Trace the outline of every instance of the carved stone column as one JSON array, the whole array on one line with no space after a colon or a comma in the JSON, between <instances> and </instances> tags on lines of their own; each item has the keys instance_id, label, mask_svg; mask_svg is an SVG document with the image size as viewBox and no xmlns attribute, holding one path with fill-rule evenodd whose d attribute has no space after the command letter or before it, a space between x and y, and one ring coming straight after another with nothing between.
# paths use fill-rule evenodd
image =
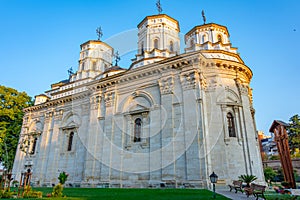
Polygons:
<instances>
[{"instance_id":1,"label":"carved stone column","mask_svg":"<svg viewBox=\"0 0 300 200\"><path fill-rule=\"evenodd\" d=\"M173 136L173 106L172 108L173 100L174 78L171 74L164 74L164 75L159 81L160 90L161 94L161 123L162 121L161 128L161 139L162 147L165 151L162 151L162 180L168 181L173 180L174 180L174 166L175 162L173 154L174 149L173 148L173 140L172 142ZM167 146L168 144L170 148L163 148Z\"/></svg>"},{"instance_id":2,"label":"carved stone column","mask_svg":"<svg viewBox=\"0 0 300 200\"><path fill-rule=\"evenodd\" d=\"M183 71L180 75L180 79L183 93L183 118L184 130L185 152L185 157L186 177L187 181L201 181L203 174L201 176L200 167L201 169L200 162L200 157L198 140L200 132L198 124L201 120L201 111L198 103L197 102L199 90L198 86L200 81L199 76L199 72L193 69L187 71Z\"/></svg>"}]
</instances>

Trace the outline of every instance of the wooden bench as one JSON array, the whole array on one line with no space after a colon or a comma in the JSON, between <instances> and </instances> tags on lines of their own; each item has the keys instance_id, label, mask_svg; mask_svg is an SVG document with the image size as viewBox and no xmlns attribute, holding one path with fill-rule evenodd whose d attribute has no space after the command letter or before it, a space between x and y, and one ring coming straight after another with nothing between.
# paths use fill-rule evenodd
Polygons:
<instances>
[{"instance_id":1,"label":"wooden bench","mask_svg":"<svg viewBox=\"0 0 300 200\"><path fill-rule=\"evenodd\" d=\"M248 197L253 194L256 198L256 200L258 200L260 194L262 198L266 199L264 195L264 194L266 187L267 186L260 185L253 183L252 183L250 187L251 188L246 188L244 189L247 196Z\"/></svg>"},{"instance_id":2,"label":"wooden bench","mask_svg":"<svg viewBox=\"0 0 300 200\"><path fill-rule=\"evenodd\" d=\"M232 190L233 189L235 189L235 193L238 193L236 192L241 191L243 194L242 185L242 181L240 181L234 180L233 183L228 185L230 189L230 193Z\"/></svg>"}]
</instances>

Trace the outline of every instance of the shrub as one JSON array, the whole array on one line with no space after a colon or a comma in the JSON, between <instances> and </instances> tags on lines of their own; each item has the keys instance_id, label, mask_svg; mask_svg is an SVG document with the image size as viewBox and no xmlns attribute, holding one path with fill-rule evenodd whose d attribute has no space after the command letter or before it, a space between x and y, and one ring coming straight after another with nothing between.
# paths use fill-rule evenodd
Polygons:
<instances>
[{"instance_id":1,"label":"shrub","mask_svg":"<svg viewBox=\"0 0 300 200\"><path fill-rule=\"evenodd\" d=\"M33 191L31 187L30 186L26 186L24 189L23 198L42 198L42 192L38 191Z\"/></svg>"},{"instance_id":2,"label":"shrub","mask_svg":"<svg viewBox=\"0 0 300 200\"><path fill-rule=\"evenodd\" d=\"M60 184L56 184L58 185L54 186L53 191L51 195L51 196L56 197L62 197L62 194L63 188L62 184L58 183Z\"/></svg>"},{"instance_id":3,"label":"shrub","mask_svg":"<svg viewBox=\"0 0 300 200\"><path fill-rule=\"evenodd\" d=\"M291 183L283 181L282 183L281 181L281 185L286 188L290 188L291 187Z\"/></svg>"},{"instance_id":4,"label":"shrub","mask_svg":"<svg viewBox=\"0 0 300 200\"><path fill-rule=\"evenodd\" d=\"M0 198L6 198L4 199L8 198L12 198L13 193L8 190L0 190Z\"/></svg>"},{"instance_id":5,"label":"shrub","mask_svg":"<svg viewBox=\"0 0 300 200\"><path fill-rule=\"evenodd\" d=\"M63 185L67 180L67 179L69 175L68 173L67 175L67 173L63 171L63 172L60 173L58 179L59 179L59 183Z\"/></svg>"},{"instance_id":6,"label":"shrub","mask_svg":"<svg viewBox=\"0 0 300 200\"><path fill-rule=\"evenodd\" d=\"M247 174L239 176L239 179L247 184L247 187L250 187L250 183L257 179L257 177L253 175L250 175Z\"/></svg>"}]
</instances>

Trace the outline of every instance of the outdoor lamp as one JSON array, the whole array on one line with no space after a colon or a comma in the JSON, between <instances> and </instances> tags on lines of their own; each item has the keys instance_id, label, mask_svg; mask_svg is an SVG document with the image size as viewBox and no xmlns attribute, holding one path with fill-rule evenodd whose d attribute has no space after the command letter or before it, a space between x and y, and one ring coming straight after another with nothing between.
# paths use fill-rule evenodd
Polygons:
<instances>
[{"instance_id":1,"label":"outdoor lamp","mask_svg":"<svg viewBox=\"0 0 300 200\"><path fill-rule=\"evenodd\" d=\"M213 198L216 198L215 187L215 183L217 183L218 177L214 172L209 176L210 178L211 183L213 183Z\"/></svg>"},{"instance_id":2,"label":"outdoor lamp","mask_svg":"<svg viewBox=\"0 0 300 200\"><path fill-rule=\"evenodd\" d=\"M209 176L210 178L211 183L214 183L212 184L217 183L218 177L214 172Z\"/></svg>"}]
</instances>

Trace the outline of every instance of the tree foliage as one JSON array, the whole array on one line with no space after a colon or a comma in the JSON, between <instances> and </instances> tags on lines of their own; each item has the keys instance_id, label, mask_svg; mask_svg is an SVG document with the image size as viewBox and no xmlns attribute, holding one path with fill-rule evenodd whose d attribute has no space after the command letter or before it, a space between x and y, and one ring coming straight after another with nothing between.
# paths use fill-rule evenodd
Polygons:
<instances>
[{"instance_id":1,"label":"tree foliage","mask_svg":"<svg viewBox=\"0 0 300 200\"><path fill-rule=\"evenodd\" d=\"M289 136L289 140L290 148L292 151L293 154L298 147L299 150L300 146L300 117L297 113L296 115L292 116L289 121L290 126L286 128Z\"/></svg>"},{"instance_id":2,"label":"tree foliage","mask_svg":"<svg viewBox=\"0 0 300 200\"><path fill-rule=\"evenodd\" d=\"M270 181L274 180L274 179L277 174L277 173L274 169L270 167L266 167L265 169L264 167L264 173L265 179L266 181L270 180Z\"/></svg>"},{"instance_id":3,"label":"tree foliage","mask_svg":"<svg viewBox=\"0 0 300 200\"><path fill-rule=\"evenodd\" d=\"M7 87L0 85L0 100L1 98L0 105L0 161L5 168L10 171L12 169L15 155L18 142L22 124L22 119L24 114L23 109L29 106L33 105L33 102L29 96L24 92L19 92L12 88Z\"/></svg>"},{"instance_id":4,"label":"tree foliage","mask_svg":"<svg viewBox=\"0 0 300 200\"><path fill-rule=\"evenodd\" d=\"M245 175L241 175L239 176L239 180L240 180L246 183L248 188L249 186L250 188L250 183L256 180L257 178L257 177L253 175L243 174Z\"/></svg>"}]
</instances>

